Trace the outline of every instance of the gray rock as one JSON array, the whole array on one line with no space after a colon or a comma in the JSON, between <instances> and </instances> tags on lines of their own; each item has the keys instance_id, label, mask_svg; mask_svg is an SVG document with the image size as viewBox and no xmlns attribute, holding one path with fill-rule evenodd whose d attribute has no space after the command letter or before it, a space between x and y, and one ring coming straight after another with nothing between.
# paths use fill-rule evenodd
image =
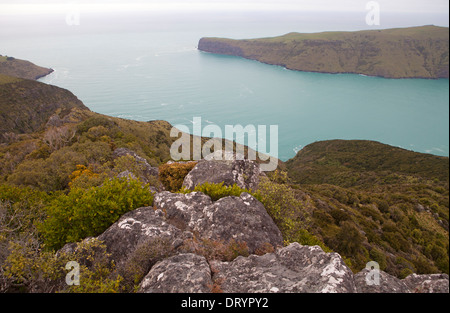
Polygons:
<instances>
[{"instance_id":1,"label":"gray rock","mask_svg":"<svg viewBox=\"0 0 450 313\"><path fill-rule=\"evenodd\" d=\"M446 274L433 274L423 275L411 274L402 281L409 287L411 292L416 293L449 293L449 276Z\"/></svg>"},{"instance_id":2,"label":"gray rock","mask_svg":"<svg viewBox=\"0 0 450 313\"><path fill-rule=\"evenodd\" d=\"M424 206L420 204L416 204L416 206L414 208L416 212L425 212L426 210Z\"/></svg>"},{"instance_id":3,"label":"gray rock","mask_svg":"<svg viewBox=\"0 0 450 313\"><path fill-rule=\"evenodd\" d=\"M356 287L358 293L410 293L410 288L403 281L383 271L378 271L379 275L379 281L375 283L375 280L370 280L372 273L367 268L358 273L354 276ZM366 277L370 277L368 278L369 284L366 280Z\"/></svg>"},{"instance_id":4,"label":"gray rock","mask_svg":"<svg viewBox=\"0 0 450 313\"><path fill-rule=\"evenodd\" d=\"M262 173L259 166L256 162L248 160L204 160L199 161L197 164L184 179L183 186L192 190L197 186L206 183L204 182L213 183L224 183L225 186L231 186L236 183L239 187L253 190L257 190L259 182L259 178Z\"/></svg>"},{"instance_id":5,"label":"gray rock","mask_svg":"<svg viewBox=\"0 0 450 313\"><path fill-rule=\"evenodd\" d=\"M160 209L164 210L167 219L174 225L183 230L187 229L196 230L196 226L200 220L204 218L204 214L203 212L204 208L212 204L211 198L208 196L200 192L194 192L187 194L178 194L165 191L155 195L154 200L154 206Z\"/></svg>"},{"instance_id":6,"label":"gray rock","mask_svg":"<svg viewBox=\"0 0 450 313\"><path fill-rule=\"evenodd\" d=\"M166 259L157 263L144 278L140 285L139 292L144 293L207 293L211 292L212 282L211 277L211 273L209 265L204 257L193 254L180 254Z\"/></svg>"},{"instance_id":7,"label":"gray rock","mask_svg":"<svg viewBox=\"0 0 450 313\"><path fill-rule=\"evenodd\" d=\"M222 262L214 261L210 263L214 273L213 279L214 283L220 285L221 290L226 293L347 293L356 291L351 270L345 264L342 258L336 253L325 253L319 246L302 246L296 242L288 246L277 250L275 253L271 253L261 256L252 255L248 258L240 257L231 262Z\"/></svg>"},{"instance_id":8,"label":"gray rock","mask_svg":"<svg viewBox=\"0 0 450 313\"><path fill-rule=\"evenodd\" d=\"M160 212L156 212L152 207L145 207L129 212L124 215L115 223L97 238L105 243L108 251L117 265L124 263L133 252L141 245L150 240L156 239L171 243L178 239L183 237L182 231L170 224L161 216Z\"/></svg>"},{"instance_id":9,"label":"gray rock","mask_svg":"<svg viewBox=\"0 0 450 313\"><path fill-rule=\"evenodd\" d=\"M366 276L369 272L369 270L365 269L355 275L355 284L359 293L435 293L449 293L449 276L446 274L434 274L424 275L410 274L406 279L401 280L382 271L379 272L380 276L379 285L370 285L366 283Z\"/></svg>"},{"instance_id":10,"label":"gray rock","mask_svg":"<svg viewBox=\"0 0 450 313\"><path fill-rule=\"evenodd\" d=\"M118 148L113 152L113 156L115 159L121 157L129 155L133 157L139 165L141 167L144 180L146 183L152 177L158 177L159 171L157 167L152 167L147 161L147 160L139 156L133 151L129 149L125 148Z\"/></svg>"},{"instance_id":11,"label":"gray rock","mask_svg":"<svg viewBox=\"0 0 450 313\"><path fill-rule=\"evenodd\" d=\"M199 234L200 237L216 240L223 240L227 242L233 239L238 242L245 242L249 249L250 253L254 253L256 249L262 247L265 243L269 243L274 246L282 245L283 241L281 233L261 203L248 193L242 193L240 197L228 197L220 199L216 202L212 202L210 197L198 192L187 194L175 194L168 192L164 192L156 194L153 205L165 211L167 219L179 228L184 230L186 229Z\"/></svg>"},{"instance_id":12,"label":"gray rock","mask_svg":"<svg viewBox=\"0 0 450 313\"><path fill-rule=\"evenodd\" d=\"M117 175L118 178L127 178L127 180L133 179L137 179L137 177L131 172L127 170L122 172Z\"/></svg>"}]
</instances>

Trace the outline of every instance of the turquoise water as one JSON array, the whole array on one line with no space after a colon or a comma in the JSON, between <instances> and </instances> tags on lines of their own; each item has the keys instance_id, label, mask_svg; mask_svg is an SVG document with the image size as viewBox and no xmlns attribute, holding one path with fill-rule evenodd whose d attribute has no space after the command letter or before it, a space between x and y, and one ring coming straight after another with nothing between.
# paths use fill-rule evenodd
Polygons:
<instances>
[{"instance_id":1,"label":"turquoise water","mask_svg":"<svg viewBox=\"0 0 450 313\"><path fill-rule=\"evenodd\" d=\"M40 65L54 68L55 72L40 81L69 89L93 111L113 116L142 121L159 119L169 121L172 125L183 124L192 128L193 117L202 117L203 126L215 123L223 129L225 125L279 125L279 159L286 160L293 157L302 147L315 141L333 139L364 139L373 140L415 151L449 156L449 81L445 80L404 79L400 80L386 79L349 74L324 74L297 72L240 58L202 53L195 48L201 36L222 36L220 25L215 29L181 29L102 32L45 35L10 38L2 38L2 54L28 59ZM266 34L273 36L275 31L283 31L273 28ZM238 34L240 29L234 29L233 33Z\"/></svg>"}]
</instances>

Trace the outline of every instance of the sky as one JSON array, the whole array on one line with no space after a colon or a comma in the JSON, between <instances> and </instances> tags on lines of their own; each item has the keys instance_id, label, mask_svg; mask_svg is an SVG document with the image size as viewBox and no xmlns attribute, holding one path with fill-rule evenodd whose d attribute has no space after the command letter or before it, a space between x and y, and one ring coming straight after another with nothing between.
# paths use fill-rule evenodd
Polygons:
<instances>
[{"instance_id":1,"label":"sky","mask_svg":"<svg viewBox=\"0 0 450 313\"><path fill-rule=\"evenodd\" d=\"M154 12L194 12L217 11L237 11L241 12L264 11L306 11L351 12L364 11L369 0L89 0L0 0L0 15L57 14L65 12L71 7L75 6L82 12L98 12L102 13L115 12L149 11ZM449 0L376 0L382 12L397 13L440 13L449 11Z\"/></svg>"}]
</instances>

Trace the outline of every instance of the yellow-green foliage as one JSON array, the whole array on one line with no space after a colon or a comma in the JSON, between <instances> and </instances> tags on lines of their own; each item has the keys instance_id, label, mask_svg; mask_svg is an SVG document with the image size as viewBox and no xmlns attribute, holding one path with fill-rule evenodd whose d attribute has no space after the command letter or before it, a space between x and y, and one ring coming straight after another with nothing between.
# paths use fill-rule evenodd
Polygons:
<instances>
[{"instance_id":1,"label":"yellow-green foliage","mask_svg":"<svg viewBox=\"0 0 450 313\"><path fill-rule=\"evenodd\" d=\"M257 198L260 198L258 194L252 193L252 191L247 189L241 188L236 184L234 184L231 186L224 186L224 183L215 184L207 182L203 184L195 187L193 191L188 189L183 188L179 191L182 193L201 192L211 197L212 200L215 201L225 197L234 196L238 197L244 192L251 194Z\"/></svg>"},{"instance_id":2,"label":"yellow-green foliage","mask_svg":"<svg viewBox=\"0 0 450 313\"><path fill-rule=\"evenodd\" d=\"M180 163L164 164L159 167L159 179L166 189L172 192L178 192L182 187L183 181L187 174L194 168L197 163L195 162L190 162L186 163Z\"/></svg>"},{"instance_id":3,"label":"yellow-green foliage","mask_svg":"<svg viewBox=\"0 0 450 313\"><path fill-rule=\"evenodd\" d=\"M322 241L308 231L310 224L310 216L306 209L302 200L297 196L295 191L286 184L282 184L274 182L267 178L262 178L259 185L257 196L282 233L284 240L286 244L297 242L304 245L319 245L326 251L331 251ZM273 177L278 181L286 175L278 173Z\"/></svg>"},{"instance_id":4,"label":"yellow-green foliage","mask_svg":"<svg viewBox=\"0 0 450 313\"><path fill-rule=\"evenodd\" d=\"M61 248L65 243L78 241L89 236L97 236L105 230L125 213L134 209L152 205L153 201L153 195L151 191L138 180L122 178L117 178L110 180L105 180L102 186L88 189L73 189L66 195L62 195L53 200L46 210L48 218L38 227L48 247L56 249Z\"/></svg>"},{"instance_id":5,"label":"yellow-green foliage","mask_svg":"<svg viewBox=\"0 0 450 313\"><path fill-rule=\"evenodd\" d=\"M93 171L92 167L87 167L83 165L77 165L77 168L69 177L71 180L68 185L72 189L80 188L85 189L92 187L101 185L101 184L105 179L106 173L98 174Z\"/></svg>"},{"instance_id":6,"label":"yellow-green foliage","mask_svg":"<svg viewBox=\"0 0 450 313\"><path fill-rule=\"evenodd\" d=\"M42 251L35 241L29 241L22 243L11 243L9 248L10 253L3 266L8 284L9 291L42 292L73 292L90 293L99 292L103 293L108 292L117 292L121 291L123 287L121 285L122 277L115 272L115 266L108 258L105 245L95 239L92 239L78 243L72 252L60 252L56 254L51 251ZM70 261L76 261L80 266L80 285L68 286L65 282L65 277L69 271L64 266Z\"/></svg>"},{"instance_id":7,"label":"yellow-green foliage","mask_svg":"<svg viewBox=\"0 0 450 313\"><path fill-rule=\"evenodd\" d=\"M9 247L11 243L28 241L36 236L36 229L35 224L44 218L43 208L48 203L50 196L45 193L29 188L21 188L5 185L0 185L0 294L2 287L2 279L7 279L2 275L1 266L5 261L9 254Z\"/></svg>"}]
</instances>

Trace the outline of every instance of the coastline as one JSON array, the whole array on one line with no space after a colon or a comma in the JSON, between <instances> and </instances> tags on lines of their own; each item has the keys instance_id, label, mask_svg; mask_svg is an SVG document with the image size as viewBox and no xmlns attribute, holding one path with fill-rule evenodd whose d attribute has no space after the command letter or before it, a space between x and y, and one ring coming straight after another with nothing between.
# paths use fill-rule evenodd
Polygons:
<instances>
[{"instance_id":1,"label":"coastline","mask_svg":"<svg viewBox=\"0 0 450 313\"><path fill-rule=\"evenodd\" d=\"M376 75L360 72L337 72L323 71L303 70L290 67L284 64L279 64L266 62L253 58L240 55L231 54L215 52L204 50L199 47L197 49L203 53L236 57L252 61L255 61L263 64L275 66L280 67L284 69L299 72L309 73L330 74L334 75L341 74L348 74L359 75L372 78L395 79L395 80L408 79L418 79L433 80L437 80L444 79L449 80L449 77L433 77L415 76L411 77L401 76L386 76Z\"/></svg>"},{"instance_id":2,"label":"coastline","mask_svg":"<svg viewBox=\"0 0 450 313\"><path fill-rule=\"evenodd\" d=\"M55 71L54 69L50 68L48 72L44 74L40 74L35 77L35 80L39 80L39 79L47 76L51 74Z\"/></svg>"}]
</instances>

